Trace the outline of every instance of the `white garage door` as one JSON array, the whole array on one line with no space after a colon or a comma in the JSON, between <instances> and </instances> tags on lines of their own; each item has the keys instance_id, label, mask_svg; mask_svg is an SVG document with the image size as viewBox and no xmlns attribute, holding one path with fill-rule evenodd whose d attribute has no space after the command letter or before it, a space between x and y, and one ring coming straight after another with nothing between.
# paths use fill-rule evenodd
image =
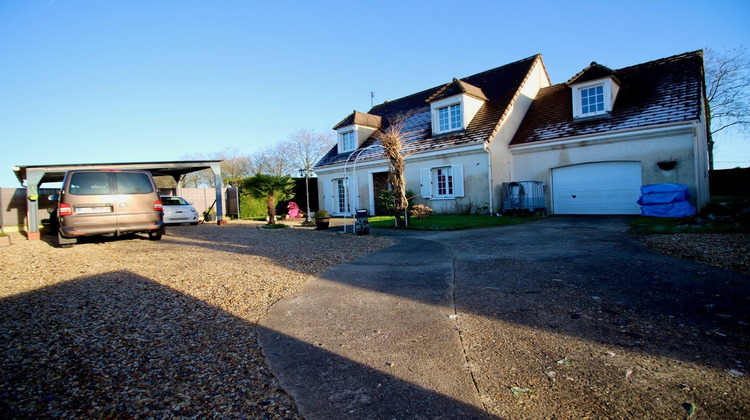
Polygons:
<instances>
[{"instance_id":1,"label":"white garage door","mask_svg":"<svg viewBox=\"0 0 750 420\"><path fill-rule=\"evenodd\" d=\"M640 214L640 207L636 202L640 196L641 176L641 162L597 162L552 169L552 182L553 208L555 214Z\"/></svg>"}]
</instances>

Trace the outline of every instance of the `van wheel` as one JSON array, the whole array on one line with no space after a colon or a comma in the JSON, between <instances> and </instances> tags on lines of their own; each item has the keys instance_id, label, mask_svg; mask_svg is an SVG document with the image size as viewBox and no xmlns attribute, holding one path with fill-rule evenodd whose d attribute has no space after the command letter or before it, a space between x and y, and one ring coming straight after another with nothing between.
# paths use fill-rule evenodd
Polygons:
<instances>
[{"instance_id":1,"label":"van wheel","mask_svg":"<svg viewBox=\"0 0 750 420\"><path fill-rule=\"evenodd\" d=\"M149 235L149 239L152 240L156 241L157 240L161 240L162 238L162 233L159 231L155 232L148 232Z\"/></svg>"},{"instance_id":2,"label":"van wheel","mask_svg":"<svg viewBox=\"0 0 750 420\"><path fill-rule=\"evenodd\" d=\"M77 243L77 239L75 238L67 238L63 237L58 231L58 244L63 248L69 248L73 247L73 245Z\"/></svg>"}]
</instances>

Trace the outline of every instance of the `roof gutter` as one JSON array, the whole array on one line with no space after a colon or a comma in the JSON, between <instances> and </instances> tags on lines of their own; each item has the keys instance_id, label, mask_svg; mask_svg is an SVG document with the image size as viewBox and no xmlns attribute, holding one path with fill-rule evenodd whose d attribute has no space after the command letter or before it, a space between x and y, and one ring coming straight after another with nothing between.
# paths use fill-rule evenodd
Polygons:
<instances>
[{"instance_id":1,"label":"roof gutter","mask_svg":"<svg viewBox=\"0 0 750 420\"><path fill-rule=\"evenodd\" d=\"M634 140L660 134L675 132L679 132L683 130L687 133L692 131L693 127L693 121L690 120L673 123L660 124L656 127L638 127L630 128L614 131L578 135L564 138L554 138L549 140L539 141L524 144L510 145L509 149L513 154L527 153L549 149L563 147L580 142L584 142L588 145L606 143L623 139Z\"/></svg>"}]
</instances>

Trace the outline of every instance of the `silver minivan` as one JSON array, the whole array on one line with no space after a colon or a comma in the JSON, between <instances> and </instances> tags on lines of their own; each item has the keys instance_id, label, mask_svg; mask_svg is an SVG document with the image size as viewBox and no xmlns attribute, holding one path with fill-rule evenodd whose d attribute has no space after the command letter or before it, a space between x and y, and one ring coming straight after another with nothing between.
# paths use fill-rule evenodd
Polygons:
<instances>
[{"instance_id":1,"label":"silver minivan","mask_svg":"<svg viewBox=\"0 0 750 420\"><path fill-rule=\"evenodd\" d=\"M69 170L64 177L58 199L58 206L53 215L53 226L57 229L58 243L62 246L71 246L76 243L78 237L100 235L118 235L141 232L147 232L151 240L159 240L165 232L162 203L154 180L150 172L141 170Z\"/></svg>"}]
</instances>

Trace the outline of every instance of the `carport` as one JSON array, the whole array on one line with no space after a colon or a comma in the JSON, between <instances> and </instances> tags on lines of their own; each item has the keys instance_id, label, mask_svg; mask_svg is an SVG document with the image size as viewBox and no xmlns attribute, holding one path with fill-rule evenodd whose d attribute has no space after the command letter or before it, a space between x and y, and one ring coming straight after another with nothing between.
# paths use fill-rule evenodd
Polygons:
<instances>
[{"instance_id":1,"label":"carport","mask_svg":"<svg viewBox=\"0 0 750 420\"><path fill-rule=\"evenodd\" d=\"M89 164L68 164L15 166L13 169L20 183L26 188L27 210L28 215L26 228L28 240L40 239L38 211L38 187L45 183L61 182L67 170L82 169L119 169L146 170L151 172L153 176L170 176L177 182L177 192L180 196L180 182L186 174L210 168L214 174L216 188L217 221L218 225L226 225L226 221L222 217L223 210L221 196L222 181L220 168L221 160L207 160L203 161L179 161L157 162L113 163Z\"/></svg>"}]
</instances>

